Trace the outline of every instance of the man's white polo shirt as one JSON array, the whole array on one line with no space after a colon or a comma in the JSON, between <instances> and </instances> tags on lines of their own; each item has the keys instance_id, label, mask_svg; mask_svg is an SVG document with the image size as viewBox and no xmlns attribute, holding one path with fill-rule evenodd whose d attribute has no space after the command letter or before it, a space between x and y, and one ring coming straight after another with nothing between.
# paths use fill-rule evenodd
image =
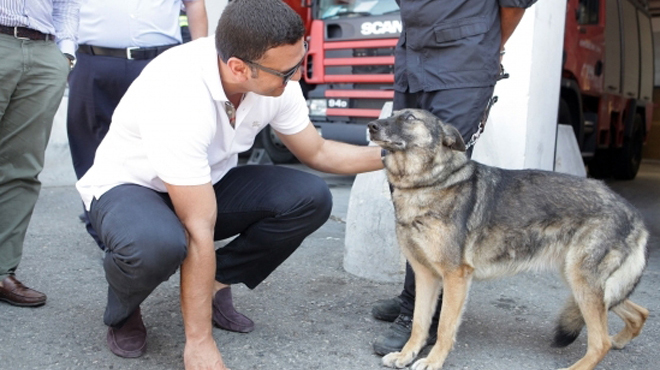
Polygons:
<instances>
[{"instance_id":1,"label":"man's white polo shirt","mask_svg":"<svg viewBox=\"0 0 660 370\"><path fill-rule=\"evenodd\" d=\"M88 210L92 201L117 185L129 183L141 185L165 193L164 182L175 185L198 185L217 182L237 163L238 153L250 149L258 132L268 124L281 133L294 134L303 130L309 123L308 110L299 85L295 80L288 83L283 94L277 98L248 93L237 109L235 128L230 125L224 106L227 99L221 84L213 38L209 37L188 43L169 50L151 61L130 87L114 112L109 131L97 150L93 167L75 184Z\"/></svg>"}]
</instances>

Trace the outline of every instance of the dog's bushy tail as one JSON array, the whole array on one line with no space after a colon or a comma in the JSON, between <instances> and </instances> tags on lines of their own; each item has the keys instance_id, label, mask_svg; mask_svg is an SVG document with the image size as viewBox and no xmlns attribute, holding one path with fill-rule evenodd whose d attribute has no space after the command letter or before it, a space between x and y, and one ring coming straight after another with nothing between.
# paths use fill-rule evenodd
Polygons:
<instances>
[{"instance_id":1,"label":"dog's bushy tail","mask_svg":"<svg viewBox=\"0 0 660 370\"><path fill-rule=\"evenodd\" d=\"M572 295L571 294L560 314L555 330L552 347L565 347L572 343L579 335L582 329L585 325L585 321L579 308Z\"/></svg>"}]
</instances>

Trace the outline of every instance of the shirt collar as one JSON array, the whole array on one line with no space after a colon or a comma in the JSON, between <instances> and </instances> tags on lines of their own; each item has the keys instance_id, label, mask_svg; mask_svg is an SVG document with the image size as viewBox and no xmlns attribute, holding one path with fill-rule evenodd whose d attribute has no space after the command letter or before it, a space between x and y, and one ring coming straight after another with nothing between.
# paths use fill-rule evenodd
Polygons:
<instances>
[{"instance_id":1,"label":"shirt collar","mask_svg":"<svg viewBox=\"0 0 660 370\"><path fill-rule=\"evenodd\" d=\"M202 65L203 73L203 78L208 88L212 98L215 101L229 101L222 86L218 63L218 56L215 48L215 44L213 36L209 36L200 41L204 43L204 49L202 57L203 61Z\"/></svg>"}]
</instances>

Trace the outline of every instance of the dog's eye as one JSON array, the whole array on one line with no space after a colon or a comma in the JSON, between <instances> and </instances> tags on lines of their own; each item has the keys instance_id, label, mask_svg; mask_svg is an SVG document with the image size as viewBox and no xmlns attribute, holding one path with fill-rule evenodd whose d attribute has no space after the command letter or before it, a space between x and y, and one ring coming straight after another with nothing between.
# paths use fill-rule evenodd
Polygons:
<instances>
[{"instance_id":1,"label":"dog's eye","mask_svg":"<svg viewBox=\"0 0 660 370\"><path fill-rule=\"evenodd\" d=\"M411 113L407 113L405 117L403 117L407 120L414 120L417 118Z\"/></svg>"}]
</instances>

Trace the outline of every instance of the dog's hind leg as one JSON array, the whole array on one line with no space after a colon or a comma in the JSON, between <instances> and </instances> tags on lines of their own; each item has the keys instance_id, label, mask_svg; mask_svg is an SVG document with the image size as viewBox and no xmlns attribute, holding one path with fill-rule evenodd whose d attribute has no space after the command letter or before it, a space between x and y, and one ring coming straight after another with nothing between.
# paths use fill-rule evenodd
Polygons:
<instances>
[{"instance_id":1,"label":"dog's hind leg","mask_svg":"<svg viewBox=\"0 0 660 370\"><path fill-rule=\"evenodd\" d=\"M447 272L443 277L443 298L438 329L438 334L436 343L432 348L428 356L415 362L412 367L413 370L437 370L441 369L449 353L453 347L463 311L472 277L473 268L467 265L463 265L453 271Z\"/></svg>"},{"instance_id":2,"label":"dog's hind leg","mask_svg":"<svg viewBox=\"0 0 660 370\"><path fill-rule=\"evenodd\" d=\"M570 367L569 370L592 370L605 356L612 346L608 332L607 316L608 312L604 299L603 292L599 289L588 284L587 279L580 276L576 279L569 281L575 298L586 324L588 337L587 351L584 357Z\"/></svg>"},{"instance_id":3,"label":"dog's hind leg","mask_svg":"<svg viewBox=\"0 0 660 370\"><path fill-rule=\"evenodd\" d=\"M555 329L555 333L553 343L553 347L565 347L574 342L574 341L579 335L585 324L585 322L579 307L576 302L573 296L570 296L561 312Z\"/></svg>"},{"instance_id":4,"label":"dog's hind leg","mask_svg":"<svg viewBox=\"0 0 660 370\"><path fill-rule=\"evenodd\" d=\"M441 278L429 269L410 259L410 263L415 275L415 289L416 293L411 336L400 352L393 352L383 357L382 362L385 366L397 368L403 368L412 362L417 356L421 349L425 346L432 317L435 310L439 295Z\"/></svg>"},{"instance_id":5,"label":"dog's hind leg","mask_svg":"<svg viewBox=\"0 0 660 370\"><path fill-rule=\"evenodd\" d=\"M612 339L613 348L618 349L622 349L635 337L639 335L644 324L650 312L645 308L627 299L613 308L612 311L620 317L625 322L625 327L616 335Z\"/></svg>"}]
</instances>

